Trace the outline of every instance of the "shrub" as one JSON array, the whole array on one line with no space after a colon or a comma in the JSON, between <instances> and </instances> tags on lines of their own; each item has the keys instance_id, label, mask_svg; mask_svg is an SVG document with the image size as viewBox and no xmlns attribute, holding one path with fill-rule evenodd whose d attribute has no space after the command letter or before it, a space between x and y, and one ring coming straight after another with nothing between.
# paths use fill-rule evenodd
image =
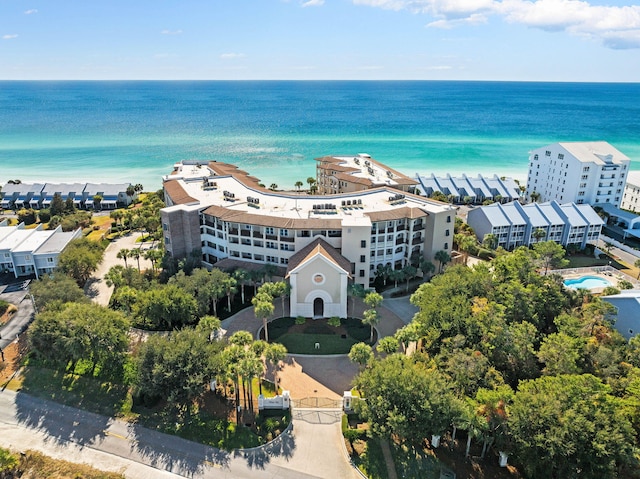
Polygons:
<instances>
[{"instance_id":1,"label":"shrub","mask_svg":"<svg viewBox=\"0 0 640 479\"><path fill-rule=\"evenodd\" d=\"M301 325L305 324L306 320L306 317L302 316L297 316L295 319L295 324L297 325Z\"/></svg>"},{"instance_id":2,"label":"shrub","mask_svg":"<svg viewBox=\"0 0 640 479\"><path fill-rule=\"evenodd\" d=\"M329 326L338 327L341 325L341 321L340 317L336 316L332 316L328 321Z\"/></svg>"},{"instance_id":3,"label":"shrub","mask_svg":"<svg viewBox=\"0 0 640 479\"><path fill-rule=\"evenodd\" d=\"M491 259L495 256L494 252L488 249L482 248L480 248L477 255L480 259L487 260Z\"/></svg>"},{"instance_id":4,"label":"shrub","mask_svg":"<svg viewBox=\"0 0 640 479\"><path fill-rule=\"evenodd\" d=\"M0 473L8 473L12 471L17 467L19 460L17 455L11 453L8 449L0 448ZM8 478L12 476L7 475Z\"/></svg>"},{"instance_id":5,"label":"shrub","mask_svg":"<svg viewBox=\"0 0 640 479\"><path fill-rule=\"evenodd\" d=\"M41 223L48 223L51 218L50 210L46 209L43 209L38 212L38 216Z\"/></svg>"},{"instance_id":6,"label":"shrub","mask_svg":"<svg viewBox=\"0 0 640 479\"><path fill-rule=\"evenodd\" d=\"M9 309L10 303L7 302L3 300L0 300L0 316L1 316Z\"/></svg>"}]
</instances>

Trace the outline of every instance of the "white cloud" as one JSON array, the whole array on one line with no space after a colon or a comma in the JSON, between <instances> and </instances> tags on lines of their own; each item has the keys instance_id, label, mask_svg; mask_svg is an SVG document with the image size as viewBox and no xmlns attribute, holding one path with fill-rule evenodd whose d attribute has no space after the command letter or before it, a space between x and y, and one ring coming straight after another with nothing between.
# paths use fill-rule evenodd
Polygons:
<instances>
[{"instance_id":1,"label":"white cloud","mask_svg":"<svg viewBox=\"0 0 640 479\"><path fill-rule=\"evenodd\" d=\"M582 0L352 0L355 4L393 10L407 10L416 14L427 14L435 19L426 26L433 28L452 28L462 25L485 23L491 15L498 16L510 23L515 23L548 31L564 31L572 35L600 40L606 47L619 49L628 48L640 48L640 5L618 6L594 5Z\"/></svg>"},{"instance_id":2,"label":"white cloud","mask_svg":"<svg viewBox=\"0 0 640 479\"><path fill-rule=\"evenodd\" d=\"M18 34L6 34L2 36L2 39L7 40L14 39L18 37Z\"/></svg>"},{"instance_id":3,"label":"white cloud","mask_svg":"<svg viewBox=\"0 0 640 479\"><path fill-rule=\"evenodd\" d=\"M161 31L161 34L166 35L179 35L183 33L184 32L180 29L176 30L170 30L166 29Z\"/></svg>"},{"instance_id":4,"label":"white cloud","mask_svg":"<svg viewBox=\"0 0 640 479\"><path fill-rule=\"evenodd\" d=\"M38 13L38 10L36 9L29 9L25 11L24 14L29 15Z\"/></svg>"},{"instance_id":5,"label":"white cloud","mask_svg":"<svg viewBox=\"0 0 640 479\"><path fill-rule=\"evenodd\" d=\"M320 6L324 5L325 1L326 0L306 0L300 5L303 7Z\"/></svg>"},{"instance_id":6,"label":"white cloud","mask_svg":"<svg viewBox=\"0 0 640 479\"><path fill-rule=\"evenodd\" d=\"M220 55L220 58L224 60L233 59L244 58L247 56L243 53L224 53Z\"/></svg>"}]
</instances>

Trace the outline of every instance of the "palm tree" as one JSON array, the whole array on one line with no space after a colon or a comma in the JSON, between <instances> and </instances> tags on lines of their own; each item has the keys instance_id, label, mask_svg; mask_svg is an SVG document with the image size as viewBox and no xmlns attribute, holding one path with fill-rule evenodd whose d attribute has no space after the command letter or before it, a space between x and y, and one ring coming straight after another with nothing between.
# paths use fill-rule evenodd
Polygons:
<instances>
[{"instance_id":1,"label":"palm tree","mask_svg":"<svg viewBox=\"0 0 640 479\"><path fill-rule=\"evenodd\" d=\"M401 269L393 269L388 272L388 278L392 281L394 282L394 287L397 288L398 284L398 282L404 280L404 271Z\"/></svg>"},{"instance_id":2,"label":"palm tree","mask_svg":"<svg viewBox=\"0 0 640 479\"><path fill-rule=\"evenodd\" d=\"M352 283L348 285L347 290L352 299L352 313L351 311L352 316L355 316L355 298L364 298L366 291L363 285L359 283Z\"/></svg>"},{"instance_id":3,"label":"palm tree","mask_svg":"<svg viewBox=\"0 0 640 479\"><path fill-rule=\"evenodd\" d=\"M531 200L532 202L536 202L538 201L540 197L540 193L533 191L530 195Z\"/></svg>"},{"instance_id":4,"label":"palm tree","mask_svg":"<svg viewBox=\"0 0 640 479\"><path fill-rule=\"evenodd\" d=\"M409 284L410 280L416 276L417 272L417 268L409 264L408 264L401 270L403 275L406 282L406 292L408 292L409 288Z\"/></svg>"},{"instance_id":5,"label":"palm tree","mask_svg":"<svg viewBox=\"0 0 640 479\"><path fill-rule=\"evenodd\" d=\"M308 177L306 181L309 185L309 193L313 193L314 191L315 186L316 182L316 179L312 177Z\"/></svg>"},{"instance_id":6,"label":"palm tree","mask_svg":"<svg viewBox=\"0 0 640 479\"><path fill-rule=\"evenodd\" d=\"M303 182L298 180L298 181L295 182L295 186L297 191L300 191L300 189L303 185Z\"/></svg>"},{"instance_id":7,"label":"palm tree","mask_svg":"<svg viewBox=\"0 0 640 479\"><path fill-rule=\"evenodd\" d=\"M162 250L158 249L150 249L144 253L143 257L151 262L152 268L152 272L155 274L158 263L162 258L164 254L163 254Z\"/></svg>"},{"instance_id":8,"label":"palm tree","mask_svg":"<svg viewBox=\"0 0 640 479\"><path fill-rule=\"evenodd\" d=\"M117 254L117 258L119 259L123 259L125 264L125 268L129 266L127 264L127 260L131 255L131 250L123 248Z\"/></svg>"},{"instance_id":9,"label":"palm tree","mask_svg":"<svg viewBox=\"0 0 640 479\"><path fill-rule=\"evenodd\" d=\"M246 282L249 276L249 272L242 268L237 268L233 273L233 277L240 286L241 292L241 299L243 305L245 302L245 289Z\"/></svg>"},{"instance_id":10,"label":"palm tree","mask_svg":"<svg viewBox=\"0 0 640 479\"><path fill-rule=\"evenodd\" d=\"M227 277L223 282L223 286L228 302L228 310L231 314L231 297L237 290L237 280L233 277Z\"/></svg>"},{"instance_id":11,"label":"palm tree","mask_svg":"<svg viewBox=\"0 0 640 479\"><path fill-rule=\"evenodd\" d=\"M435 270L435 266L433 263L422 256L421 255L418 261L418 264L422 274L423 279L427 276L432 275Z\"/></svg>"},{"instance_id":12,"label":"palm tree","mask_svg":"<svg viewBox=\"0 0 640 479\"><path fill-rule=\"evenodd\" d=\"M278 392L278 378L277 374L280 368L280 361L284 360L287 354L287 350L285 346L279 343L273 343L266 349L264 354L267 362L273 366L274 374L274 380L276 388L276 395Z\"/></svg>"},{"instance_id":13,"label":"palm tree","mask_svg":"<svg viewBox=\"0 0 640 479\"><path fill-rule=\"evenodd\" d=\"M439 263L439 273L443 273L442 272L444 268L445 264L451 261L451 256L444 250L439 250L439 251L435 253L434 257Z\"/></svg>"},{"instance_id":14,"label":"palm tree","mask_svg":"<svg viewBox=\"0 0 640 479\"><path fill-rule=\"evenodd\" d=\"M272 183L269 188L269 189L273 191L277 190L278 186L276 183Z\"/></svg>"},{"instance_id":15,"label":"palm tree","mask_svg":"<svg viewBox=\"0 0 640 479\"><path fill-rule=\"evenodd\" d=\"M463 252L465 265L466 265L468 261L468 257L470 252L477 243L475 236L468 235L462 234L456 234L454 238L458 246L458 249Z\"/></svg>"},{"instance_id":16,"label":"palm tree","mask_svg":"<svg viewBox=\"0 0 640 479\"><path fill-rule=\"evenodd\" d=\"M252 303L254 307L254 313L256 317L262 319L263 323L263 327L265 336L265 341L269 342L268 335L268 330L267 321L268 317L272 315L275 309L273 302L273 298L269 294L265 292L260 292L255 295L252 299Z\"/></svg>"},{"instance_id":17,"label":"palm tree","mask_svg":"<svg viewBox=\"0 0 640 479\"><path fill-rule=\"evenodd\" d=\"M130 252L130 257L136 259L137 261L138 270L139 272L141 271L140 264L140 258L142 255L141 249L137 248L133 248Z\"/></svg>"},{"instance_id":18,"label":"palm tree","mask_svg":"<svg viewBox=\"0 0 640 479\"><path fill-rule=\"evenodd\" d=\"M115 210L111 212L110 213L110 217L115 220L115 221L117 225L120 224L120 221L123 217L124 216L122 211L120 210Z\"/></svg>"},{"instance_id":19,"label":"palm tree","mask_svg":"<svg viewBox=\"0 0 640 479\"><path fill-rule=\"evenodd\" d=\"M532 236L536 242L537 244L542 238L546 237L546 232L544 229L540 228L537 228L533 231Z\"/></svg>"},{"instance_id":20,"label":"palm tree","mask_svg":"<svg viewBox=\"0 0 640 479\"><path fill-rule=\"evenodd\" d=\"M274 265L270 263L266 263L261 269L262 274L264 278L268 278L269 281L271 281L273 277L276 273L278 268Z\"/></svg>"},{"instance_id":21,"label":"palm tree","mask_svg":"<svg viewBox=\"0 0 640 479\"><path fill-rule=\"evenodd\" d=\"M370 326L370 343L374 342L373 341L374 333L374 326L378 324L379 320L379 316L378 312L374 309L369 309L364 311L363 316L362 323Z\"/></svg>"},{"instance_id":22,"label":"palm tree","mask_svg":"<svg viewBox=\"0 0 640 479\"><path fill-rule=\"evenodd\" d=\"M483 242L483 246L490 249L494 250L497 248L498 244L498 236L492 233L489 233L484 236Z\"/></svg>"},{"instance_id":23,"label":"palm tree","mask_svg":"<svg viewBox=\"0 0 640 479\"><path fill-rule=\"evenodd\" d=\"M379 264L376 269L375 273L374 273L376 278L381 278L383 281L383 285L386 286L386 283L390 273L392 270L390 266L389 265L385 265Z\"/></svg>"}]
</instances>

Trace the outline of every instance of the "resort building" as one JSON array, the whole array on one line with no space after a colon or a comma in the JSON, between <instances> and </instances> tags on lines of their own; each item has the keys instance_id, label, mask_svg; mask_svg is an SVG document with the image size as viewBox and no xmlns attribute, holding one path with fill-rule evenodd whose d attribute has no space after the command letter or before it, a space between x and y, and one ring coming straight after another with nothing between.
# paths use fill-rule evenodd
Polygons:
<instances>
[{"instance_id":1,"label":"resort building","mask_svg":"<svg viewBox=\"0 0 640 479\"><path fill-rule=\"evenodd\" d=\"M386 166L373 159L369 154L361 153L355 156L329 156L316 158L316 183L317 193L322 195L346 193L352 193L378 187L389 187L405 192L415 192L415 188L418 182L397 171Z\"/></svg>"},{"instance_id":2,"label":"resort building","mask_svg":"<svg viewBox=\"0 0 640 479\"><path fill-rule=\"evenodd\" d=\"M8 226L6 220L0 223L0 273L13 273L15 277L35 275L38 279L41 275L53 272L58 262L58 257L71 240L81 237L82 233L81 229L71 232L65 232L59 227L54 230L43 230L41 225L32 229L26 229L24 223L17 226Z\"/></svg>"},{"instance_id":3,"label":"resort building","mask_svg":"<svg viewBox=\"0 0 640 479\"><path fill-rule=\"evenodd\" d=\"M623 192L630 163L630 159L607 142L599 141L595 142L564 142L554 144L534 150L530 153L526 197L544 202L554 200L562 203L573 202L577 204L589 204L593 206L608 203L619 207L623 196Z\"/></svg>"},{"instance_id":4,"label":"resort building","mask_svg":"<svg viewBox=\"0 0 640 479\"><path fill-rule=\"evenodd\" d=\"M601 298L614 306L616 311L613 323L615 328L624 338L628 340L640 333L640 290L636 289L622 290L619 294L608 296L604 296Z\"/></svg>"},{"instance_id":5,"label":"resort building","mask_svg":"<svg viewBox=\"0 0 640 479\"><path fill-rule=\"evenodd\" d=\"M487 235L494 235L496 239L496 245L510 250L519 246L527 246L540 241L554 241L566 247L572 245L582 249L589 243L596 243L599 238L602 227L604 223L598 214L588 205L580 205L573 203L562 204L553 201L541 204L535 203L523 206L518 201L507 204L496 203L470 210L467 217L467 223L474 229L479 241L483 242Z\"/></svg>"},{"instance_id":6,"label":"resort building","mask_svg":"<svg viewBox=\"0 0 640 479\"><path fill-rule=\"evenodd\" d=\"M421 257L432 259L438 250L451 251L455 214L455 209L449 205L400 191L393 186L374 187L350 193L311 195L304 193L271 191L259 185L259 180L232 165L216 162L185 161L175 165L173 174L164 177L165 207L161 212L166 250L177 259L201 250L203 265L223 267L240 266L245 268L258 267L268 263L281 268L279 276L288 276L292 286L292 313L316 311L316 315L346 315L346 283L348 279L368 287L379 264L399 268ZM322 308L315 302L316 298L322 300Z\"/></svg>"},{"instance_id":7,"label":"resort building","mask_svg":"<svg viewBox=\"0 0 640 479\"><path fill-rule=\"evenodd\" d=\"M443 177L438 177L431 173L431 176L422 176L416 175L419 185L420 193L431 197L434 193L439 192L451 199L455 203L467 203L480 204L487 200L494 201L509 202L519 200L522 194L519 186L513 178L501 178L496 175L490 178L479 175L474 179L464 174L458 177L453 177L449 174Z\"/></svg>"},{"instance_id":8,"label":"resort building","mask_svg":"<svg viewBox=\"0 0 640 479\"><path fill-rule=\"evenodd\" d=\"M39 184L27 184L23 183L17 184L7 183L0 192L2 196L1 207L5 209L14 208L14 209L27 208L38 209L49 208L53 199L54 195L58 194L65 202L70 197L77 208L93 209L95 205L93 199L97 196L101 196L100 209L113 209L130 205L137 197L137 193L131 187L131 183L113 184L95 184L89 183L57 184L53 183Z\"/></svg>"},{"instance_id":9,"label":"resort building","mask_svg":"<svg viewBox=\"0 0 640 479\"><path fill-rule=\"evenodd\" d=\"M630 211L640 213L640 171L632 171L628 172L621 204L621 209Z\"/></svg>"}]
</instances>

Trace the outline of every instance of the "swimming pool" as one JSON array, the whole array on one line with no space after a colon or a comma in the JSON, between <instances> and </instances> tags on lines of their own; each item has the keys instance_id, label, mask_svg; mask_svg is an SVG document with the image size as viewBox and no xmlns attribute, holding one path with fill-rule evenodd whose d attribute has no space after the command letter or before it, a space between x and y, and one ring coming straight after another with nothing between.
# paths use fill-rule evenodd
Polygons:
<instances>
[{"instance_id":1,"label":"swimming pool","mask_svg":"<svg viewBox=\"0 0 640 479\"><path fill-rule=\"evenodd\" d=\"M584 276L574 279L570 279L564 280L564 285L569 288L576 289L586 289L590 290L596 288L602 288L612 286L612 283L605 279L597 276Z\"/></svg>"}]
</instances>

